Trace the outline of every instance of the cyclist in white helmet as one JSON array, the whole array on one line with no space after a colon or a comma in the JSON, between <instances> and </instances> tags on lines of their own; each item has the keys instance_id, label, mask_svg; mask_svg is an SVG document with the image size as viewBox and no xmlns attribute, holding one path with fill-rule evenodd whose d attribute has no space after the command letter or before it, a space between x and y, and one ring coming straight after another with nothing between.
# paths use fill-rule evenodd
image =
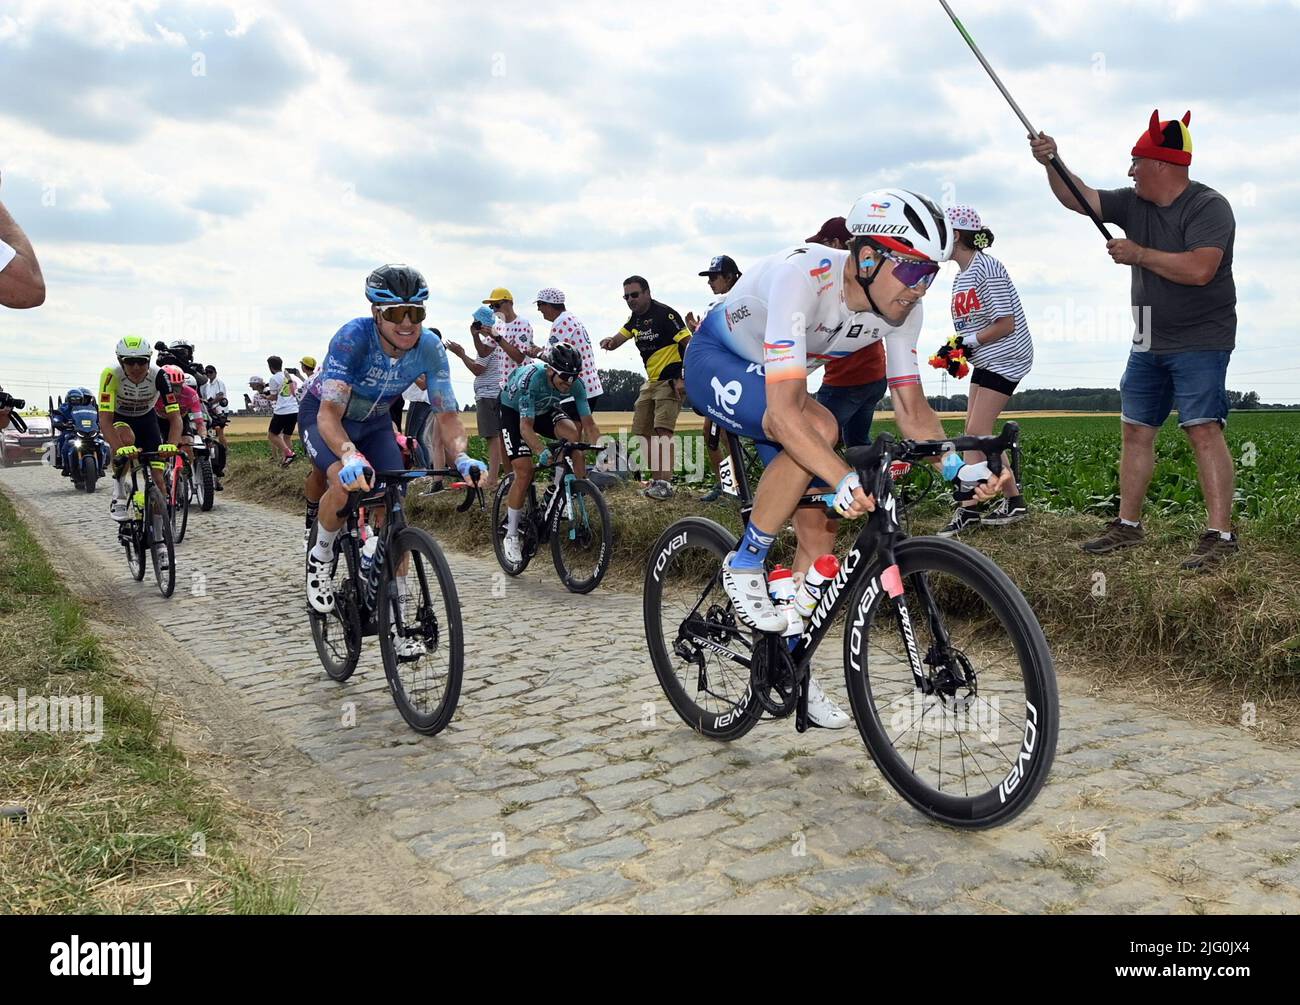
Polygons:
<instances>
[{"instance_id":1,"label":"cyclist in white helmet","mask_svg":"<svg viewBox=\"0 0 1300 1005\"><path fill-rule=\"evenodd\" d=\"M792 518L798 541L794 572L805 573L815 557L834 549L837 524L822 511L796 507L816 478L834 493L839 514L858 518L874 508L874 500L863 492L857 475L834 449L840 431L834 416L807 391L808 372L883 339L887 355L887 375L895 416L905 438L944 439L942 426L923 395L916 349L922 318L920 303L943 262L952 257L955 236L942 210L926 197L894 188L868 192L854 203L845 220L852 238L847 251L810 243L787 249L754 264L705 319L690 342L685 365L688 395L722 429L754 440L766 468L757 488L754 507L742 543L724 562L723 584L738 616L751 627L768 633L784 630L788 621L769 598L764 564L776 533ZM816 725L841 729L852 720L811 680L808 715ZM942 460L944 474L974 483L978 472L953 453ZM991 499L997 488L983 485L976 493Z\"/></svg>"}]
</instances>

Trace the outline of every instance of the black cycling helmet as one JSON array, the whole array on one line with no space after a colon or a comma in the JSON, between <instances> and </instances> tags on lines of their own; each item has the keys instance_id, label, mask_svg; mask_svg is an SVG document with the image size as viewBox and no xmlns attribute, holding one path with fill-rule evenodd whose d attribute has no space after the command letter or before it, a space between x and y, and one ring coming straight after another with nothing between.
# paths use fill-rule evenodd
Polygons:
<instances>
[{"instance_id":1,"label":"black cycling helmet","mask_svg":"<svg viewBox=\"0 0 1300 1005\"><path fill-rule=\"evenodd\" d=\"M428 289L424 278L418 270L403 264L388 264L375 269L368 277L366 283L366 294L369 301L373 304L381 306L392 304L422 304L428 299Z\"/></svg>"},{"instance_id":2,"label":"black cycling helmet","mask_svg":"<svg viewBox=\"0 0 1300 1005\"><path fill-rule=\"evenodd\" d=\"M549 358L549 366L562 377L571 379L577 376L581 371L581 358L577 350L572 346L566 343L561 343L552 349Z\"/></svg>"}]
</instances>

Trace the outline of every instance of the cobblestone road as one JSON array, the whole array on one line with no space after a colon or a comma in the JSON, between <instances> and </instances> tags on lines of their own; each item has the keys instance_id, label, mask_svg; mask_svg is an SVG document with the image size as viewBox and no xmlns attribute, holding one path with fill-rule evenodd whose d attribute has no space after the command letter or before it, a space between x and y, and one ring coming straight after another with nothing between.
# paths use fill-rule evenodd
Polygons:
<instances>
[{"instance_id":1,"label":"cobblestone road","mask_svg":"<svg viewBox=\"0 0 1300 1005\"><path fill-rule=\"evenodd\" d=\"M580 598L565 593L543 555L520 580L501 583L494 560L449 553L464 609L467 649L464 692L453 724L437 738L422 738L405 728L387 692L377 645L369 639L356 676L343 686L327 680L316 661L301 600L301 521L282 512L221 496L215 512L195 515L180 554L177 595L164 602L151 581L131 582L107 512L107 493L78 495L49 468L28 466L0 472L0 484L57 553L106 571L114 588L202 660L280 732L267 741L293 746L331 775L369 825L414 852L413 862L446 891L446 910L505 912L1300 912L1300 755L1262 745L1243 730L1197 726L1139 705L1092 700L1062 676L1063 723L1054 774L1032 808L1006 828L970 835L933 825L906 805L878 776L855 729L797 735L789 722L764 724L730 747L706 741L681 724L664 701L644 650L639 597L605 590ZM568 610L577 628L557 636L557 613ZM345 725L348 703L355 703L355 725ZM823 655L822 680L835 676Z\"/></svg>"}]
</instances>

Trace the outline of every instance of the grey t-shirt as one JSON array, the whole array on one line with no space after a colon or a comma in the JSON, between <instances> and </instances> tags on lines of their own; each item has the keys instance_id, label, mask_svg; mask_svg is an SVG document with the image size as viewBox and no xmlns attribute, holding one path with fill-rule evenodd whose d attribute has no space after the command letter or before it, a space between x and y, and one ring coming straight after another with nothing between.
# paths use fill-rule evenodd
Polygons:
<instances>
[{"instance_id":1,"label":"grey t-shirt","mask_svg":"<svg viewBox=\"0 0 1300 1005\"><path fill-rule=\"evenodd\" d=\"M1142 308L1150 308L1150 352L1165 353L1195 350L1231 351L1235 346L1236 324L1236 291L1231 269L1236 222L1225 196L1194 180L1168 208L1137 197L1133 188L1099 190L1102 219L1123 228L1128 238L1145 247L1165 252L1181 253L1204 247L1218 247L1224 254L1214 278L1205 287L1175 283L1139 266L1132 266L1131 294L1136 324L1144 326Z\"/></svg>"}]
</instances>

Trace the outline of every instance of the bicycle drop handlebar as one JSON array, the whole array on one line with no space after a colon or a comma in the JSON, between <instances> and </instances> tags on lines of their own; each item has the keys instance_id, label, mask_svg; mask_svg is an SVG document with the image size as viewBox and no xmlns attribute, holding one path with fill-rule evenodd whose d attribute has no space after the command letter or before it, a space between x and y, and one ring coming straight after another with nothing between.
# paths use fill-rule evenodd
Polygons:
<instances>
[{"instance_id":1,"label":"bicycle drop handlebar","mask_svg":"<svg viewBox=\"0 0 1300 1005\"><path fill-rule=\"evenodd\" d=\"M396 482L414 480L427 477L459 477L459 471L454 468L421 468L383 471L366 466L363 470L363 477L372 484L369 490L350 492L347 503L336 515L340 518L345 518L354 510L364 505L383 505L386 501L389 485ZM472 471L472 480L466 483L466 500L461 506L467 510L479 488L477 476L480 472Z\"/></svg>"},{"instance_id":2,"label":"bicycle drop handlebar","mask_svg":"<svg viewBox=\"0 0 1300 1005\"><path fill-rule=\"evenodd\" d=\"M1015 421L1008 421L997 436L973 436L967 435L941 440L895 440L890 433L881 433L872 444L851 448L845 452L845 459L858 473L862 481L864 492L878 498L884 493L892 462L900 460L909 462L939 457L950 451L961 453L968 451L984 452L990 473L996 478L1003 469L1002 455L1004 451L1018 451L1020 426ZM815 494L811 498L833 507L834 493Z\"/></svg>"},{"instance_id":3,"label":"bicycle drop handlebar","mask_svg":"<svg viewBox=\"0 0 1300 1005\"><path fill-rule=\"evenodd\" d=\"M557 468L562 462L560 458L577 452L590 451L602 451L606 448L597 444L591 444L579 442L572 442L563 439L546 443L546 448L557 458L545 464L538 464L537 468Z\"/></svg>"}]
</instances>

